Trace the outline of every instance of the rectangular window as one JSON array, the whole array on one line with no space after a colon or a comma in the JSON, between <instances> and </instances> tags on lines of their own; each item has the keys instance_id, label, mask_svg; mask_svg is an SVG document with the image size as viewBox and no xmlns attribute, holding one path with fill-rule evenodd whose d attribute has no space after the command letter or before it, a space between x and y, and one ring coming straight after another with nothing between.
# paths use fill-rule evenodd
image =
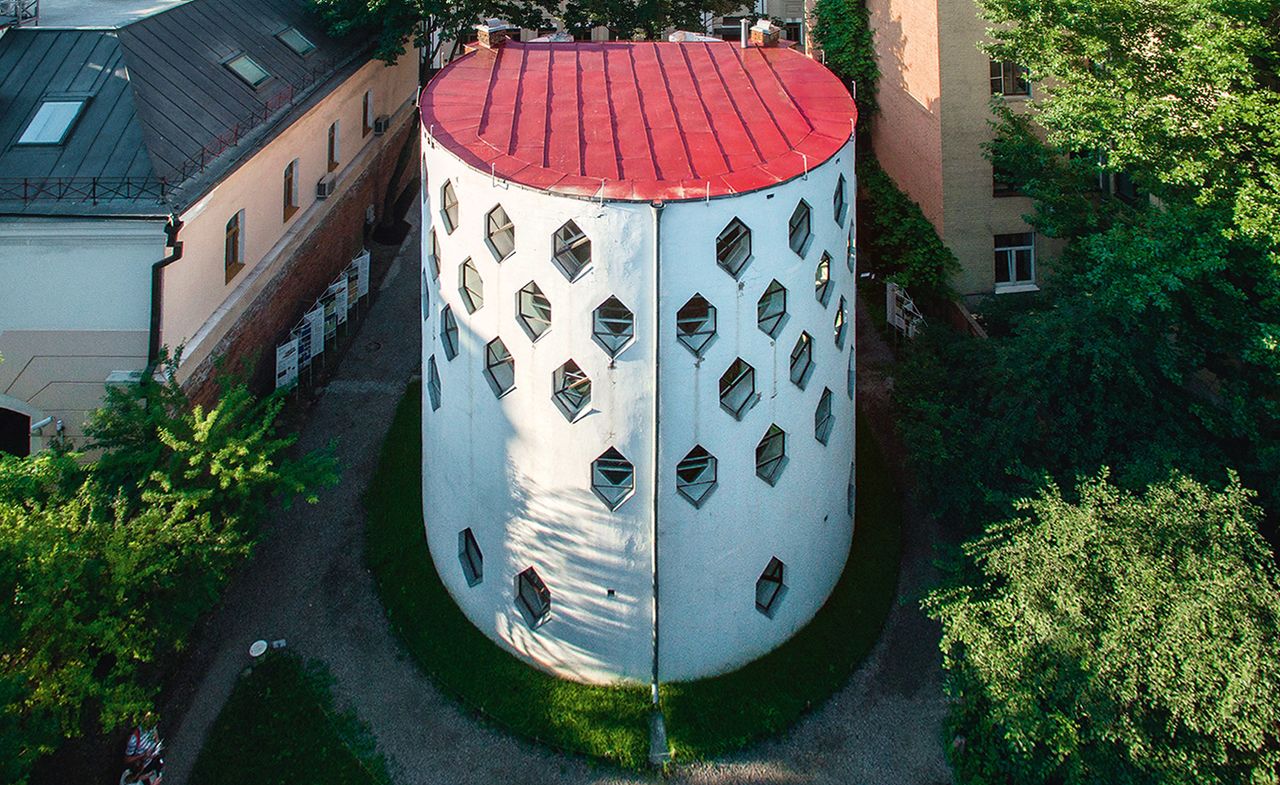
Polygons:
<instances>
[{"instance_id":1,"label":"rectangular window","mask_svg":"<svg viewBox=\"0 0 1280 785\"><path fill-rule=\"evenodd\" d=\"M229 283L244 267L244 210L240 210L227 222L225 230L224 255L225 282Z\"/></svg>"},{"instance_id":2,"label":"rectangular window","mask_svg":"<svg viewBox=\"0 0 1280 785\"><path fill-rule=\"evenodd\" d=\"M1030 96L1031 90L1030 83L1027 77L1027 69L1011 61L999 61L992 59L990 65L991 93L1008 96Z\"/></svg>"},{"instance_id":3,"label":"rectangular window","mask_svg":"<svg viewBox=\"0 0 1280 785\"><path fill-rule=\"evenodd\" d=\"M296 54L300 56L305 56L316 49L316 45L307 38L298 30L294 27L288 27L276 35L277 38Z\"/></svg>"},{"instance_id":4,"label":"rectangular window","mask_svg":"<svg viewBox=\"0 0 1280 785\"><path fill-rule=\"evenodd\" d=\"M226 62L227 67L247 84L255 89L270 78L270 74L254 60L246 55L241 54Z\"/></svg>"},{"instance_id":5,"label":"rectangular window","mask_svg":"<svg viewBox=\"0 0 1280 785\"><path fill-rule=\"evenodd\" d=\"M374 105L371 91L366 91L363 96L362 105L362 136L367 136L372 132L374 124Z\"/></svg>"},{"instance_id":6,"label":"rectangular window","mask_svg":"<svg viewBox=\"0 0 1280 785\"><path fill-rule=\"evenodd\" d=\"M299 171L300 163L298 159L294 159L286 168L283 175L283 221L287 222L299 210Z\"/></svg>"},{"instance_id":7,"label":"rectangular window","mask_svg":"<svg viewBox=\"0 0 1280 785\"><path fill-rule=\"evenodd\" d=\"M1000 198L1017 196L1021 195L1019 189L1004 179L1005 175L993 165L992 190L993 197Z\"/></svg>"},{"instance_id":8,"label":"rectangular window","mask_svg":"<svg viewBox=\"0 0 1280 785\"><path fill-rule=\"evenodd\" d=\"M85 105L85 101L81 99L67 99L63 100L44 100L18 140L17 144L30 145L46 144L51 145L61 144L66 138Z\"/></svg>"},{"instance_id":9,"label":"rectangular window","mask_svg":"<svg viewBox=\"0 0 1280 785\"><path fill-rule=\"evenodd\" d=\"M328 129L327 140L327 171L332 172L336 170L339 166L340 161L339 157L340 153L340 129L339 122L335 121Z\"/></svg>"},{"instance_id":10,"label":"rectangular window","mask_svg":"<svg viewBox=\"0 0 1280 785\"><path fill-rule=\"evenodd\" d=\"M1034 233L1023 233L996 235L994 239L994 266L996 291L1016 286L1035 285Z\"/></svg>"}]
</instances>

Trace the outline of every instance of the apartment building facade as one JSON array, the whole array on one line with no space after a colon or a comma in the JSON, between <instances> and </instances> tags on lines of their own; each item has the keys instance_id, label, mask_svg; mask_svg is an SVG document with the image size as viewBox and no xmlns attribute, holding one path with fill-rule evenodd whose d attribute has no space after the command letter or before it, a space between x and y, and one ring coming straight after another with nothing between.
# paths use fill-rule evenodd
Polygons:
<instances>
[{"instance_id":1,"label":"apartment building facade","mask_svg":"<svg viewBox=\"0 0 1280 785\"><path fill-rule=\"evenodd\" d=\"M162 347L184 347L178 378L198 399L212 392L217 358L235 361L270 355L276 341L361 248L367 223L380 217L389 192L415 177L417 56L412 51L392 67L371 59L366 41L330 39L300 0L265 0L250 7L227 0L191 0L185 3L43 4L41 24L0 32L0 357L0 449L20 454L43 447L57 432L75 439L109 383L127 383L153 364ZM94 11L93 26L75 25L77 11Z\"/></svg>"},{"instance_id":2,"label":"apartment building facade","mask_svg":"<svg viewBox=\"0 0 1280 785\"><path fill-rule=\"evenodd\" d=\"M1052 246L1036 235L1023 217L1032 212L1032 201L1000 183L981 147L993 138L991 100L1006 101L1016 112L1029 101L1033 87L1016 64L995 62L977 47L984 38L987 23L979 17L974 0L867 0L881 77L878 86L880 113L872 125L873 149L882 167L921 208L945 244L957 255L962 269L953 282L958 293L969 298L1037 290L1045 274L1041 261Z\"/></svg>"}]
</instances>

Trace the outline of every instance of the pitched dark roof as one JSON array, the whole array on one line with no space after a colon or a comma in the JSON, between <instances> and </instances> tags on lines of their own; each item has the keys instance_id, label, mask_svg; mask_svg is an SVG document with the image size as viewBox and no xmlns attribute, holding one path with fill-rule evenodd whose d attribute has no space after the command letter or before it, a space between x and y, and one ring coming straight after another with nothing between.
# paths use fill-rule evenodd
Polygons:
<instances>
[{"instance_id":1,"label":"pitched dark roof","mask_svg":"<svg viewBox=\"0 0 1280 785\"><path fill-rule=\"evenodd\" d=\"M0 35L0 214L169 214L190 204L271 138L271 131L305 111L368 59L368 41L330 38L301 0L195 0L116 29L15 29ZM45 96L75 92L92 96L62 145L36 146L15 144ZM272 75L255 90L224 65L239 53L245 53ZM298 28L317 48L304 57L297 55L275 36L289 26Z\"/></svg>"}]
</instances>

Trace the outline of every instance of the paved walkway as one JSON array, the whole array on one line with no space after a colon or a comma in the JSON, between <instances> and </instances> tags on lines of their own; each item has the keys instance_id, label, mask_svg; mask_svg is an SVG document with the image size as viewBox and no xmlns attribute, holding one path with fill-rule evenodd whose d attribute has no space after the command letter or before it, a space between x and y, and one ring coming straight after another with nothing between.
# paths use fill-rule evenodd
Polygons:
<instances>
[{"instance_id":1,"label":"paved walkway","mask_svg":"<svg viewBox=\"0 0 1280 785\"><path fill-rule=\"evenodd\" d=\"M248 661L247 648L252 640L286 638L291 649L325 662L335 676L338 704L353 708L372 729L389 760L398 785L535 784L653 782L653 776L620 773L526 743L479 722L442 696L399 648L386 623L371 577L363 566L361 494L370 478L395 407L419 360L418 309L418 230L414 227L339 369L309 413L300 444L311 449L336 438L343 467L342 484L323 493L319 506L298 505L275 516L249 567L238 577L200 635L184 673L179 675L172 702L186 707L178 723L168 730L167 774L175 785L184 785L205 736ZM921 615L914 600L933 577L930 547L938 531L908 498L901 597L872 656L840 693L784 736L717 763L678 768L670 780L691 785L762 783L809 783L934 785L951 781L942 753L942 703L936 628ZM888 351L858 309L859 396L876 431L886 436L892 430L882 372Z\"/></svg>"}]
</instances>

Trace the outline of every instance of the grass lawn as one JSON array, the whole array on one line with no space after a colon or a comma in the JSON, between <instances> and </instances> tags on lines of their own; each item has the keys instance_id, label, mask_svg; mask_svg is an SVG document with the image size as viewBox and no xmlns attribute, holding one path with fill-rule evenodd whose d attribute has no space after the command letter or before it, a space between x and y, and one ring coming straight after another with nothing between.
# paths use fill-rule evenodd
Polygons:
<instances>
[{"instance_id":1,"label":"grass lawn","mask_svg":"<svg viewBox=\"0 0 1280 785\"><path fill-rule=\"evenodd\" d=\"M329 689L330 676L316 663L307 663L291 653L270 652L241 678L217 719L195 765L189 785L239 785L250 782L260 785L358 785L391 783L383 758L378 754L370 736L353 715L336 713Z\"/></svg>"},{"instance_id":2,"label":"grass lawn","mask_svg":"<svg viewBox=\"0 0 1280 785\"><path fill-rule=\"evenodd\" d=\"M397 409L377 470L366 495L366 555L390 622L409 652L443 690L482 715L520 735L566 750L637 768L647 764L649 686L602 687L559 680L520 662L485 637L462 614L440 581L427 550L421 515L421 386L414 383ZM814 620L778 650L734 673L696 682L663 685L661 694L669 739L678 758L686 760L718 755L784 728L841 687L875 642L895 595L900 546L900 512L896 493L867 426L859 420L857 523L850 561L833 594Z\"/></svg>"}]
</instances>

